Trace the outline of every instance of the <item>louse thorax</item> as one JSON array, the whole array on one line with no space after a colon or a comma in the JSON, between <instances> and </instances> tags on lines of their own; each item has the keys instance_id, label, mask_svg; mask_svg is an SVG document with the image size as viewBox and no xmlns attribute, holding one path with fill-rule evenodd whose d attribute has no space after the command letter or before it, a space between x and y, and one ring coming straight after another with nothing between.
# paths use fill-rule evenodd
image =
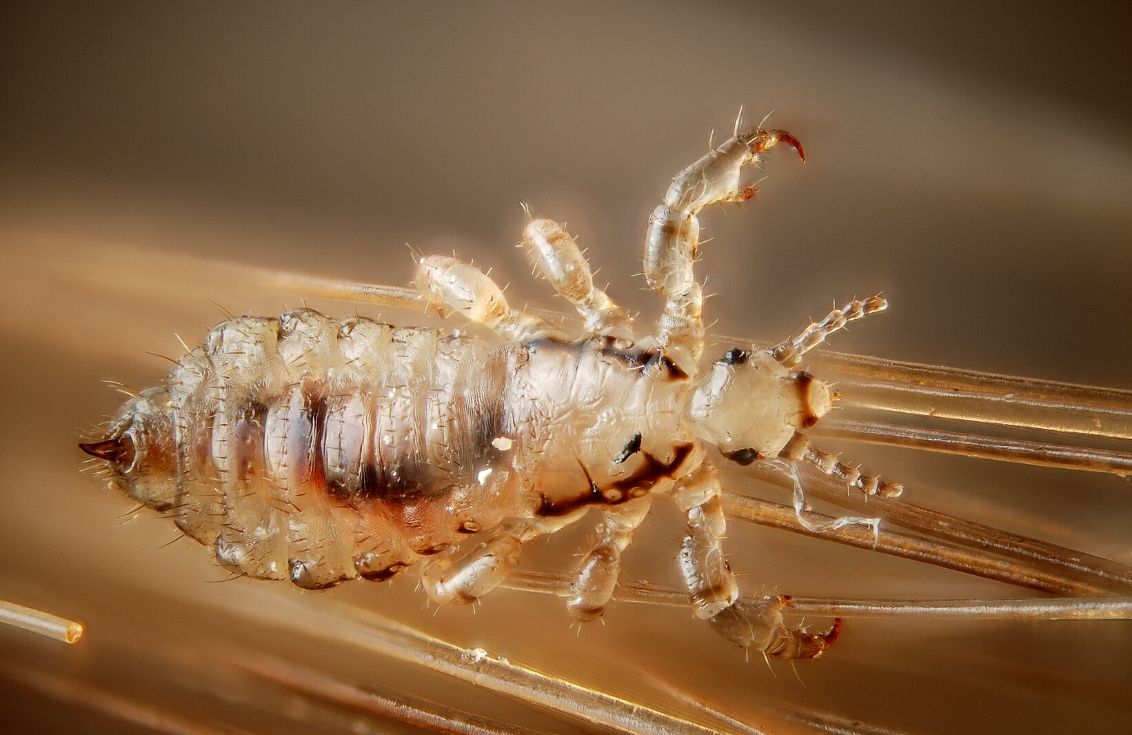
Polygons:
<instances>
[{"instance_id":1,"label":"louse thorax","mask_svg":"<svg viewBox=\"0 0 1132 735\"><path fill-rule=\"evenodd\" d=\"M164 388L158 387L145 390L125 402L110 425L105 439L80 445L88 454L106 460L111 476L110 483L147 507L162 511L167 510L175 504L177 490L175 476L176 455L172 422L166 407L168 395Z\"/></svg>"},{"instance_id":2,"label":"louse thorax","mask_svg":"<svg viewBox=\"0 0 1132 735\"><path fill-rule=\"evenodd\" d=\"M617 338L594 336L575 341L546 338L525 343L507 383L505 398L507 425L515 431L522 454L515 459L527 470L531 491L541 498L540 516L560 516L589 505L617 505L668 485L699 458L693 455L694 439L684 426L683 409L690 383L685 375L659 351L645 346L624 347Z\"/></svg>"},{"instance_id":3,"label":"louse thorax","mask_svg":"<svg viewBox=\"0 0 1132 735\"><path fill-rule=\"evenodd\" d=\"M747 465L755 459L778 456L797 430L811 426L831 409L832 399L828 386L803 371L790 371L766 351L753 352L732 348L703 372L691 395L688 412L693 431L703 440L714 445L727 457Z\"/></svg>"}]
</instances>

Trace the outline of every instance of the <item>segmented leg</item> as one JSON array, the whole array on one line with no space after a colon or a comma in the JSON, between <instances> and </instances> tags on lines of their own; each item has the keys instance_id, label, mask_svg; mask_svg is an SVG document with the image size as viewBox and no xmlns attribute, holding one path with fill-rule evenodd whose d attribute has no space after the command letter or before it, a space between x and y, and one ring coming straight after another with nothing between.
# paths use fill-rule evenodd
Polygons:
<instances>
[{"instance_id":1,"label":"segmented leg","mask_svg":"<svg viewBox=\"0 0 1132 735\"><path fill-rule=\"evenodd\" d=\"M581 518L585 510L556 518L517 520L505 523L482 537L474 537L464 544L432 558L423 565L420 574L421 583L429 597L438 603L459 602L469 603L475 601L503 583L518 563L522 544L540 536L553 533Z\"/></svg>"},{"instance_id":2,"label":"segmented leg","mask_svg":"<svg viewBox=\"0 0 1132 735\"><path fill-rule=\"evenodd\" d=\"M603 519L597 526L598 537L591 549L583 560L571 589L572 594L567 603L569 610L579 621L590 621L600 617L613 594L619 577L621 555L632 540L632 535L647 515L651 498L645 496L639 499L605 511Z\"/></svg>"},{"instance_id":3,"label":"segmented leg","mask_svg":"<svg viewBox=\"0 0 1132 735\"><path fill-rule=\"evenodd\" d=\"M849 322L885 310L888 302L879 294L864 300L854 299L840 309L834 309L820 322L812 323L795 338L787 340L771 349L772 356L787 368L795 367L799 363L801 356L820 345L831 335L845 328Z\"/></svg>"},{"instance_id":4,"label":"segmented leg","mask_svg":"<svg viewBox=\"0 0 1132 735\"><path fill-rule=\"evenodd\" d=\"M780 453L780 457L796 462L804 461L814 466L823 473L839 478L851 489L857 489L868 495L878 495L882 497L896 497L902 494L904 489L902 484L883 482L877 476L863 475L858 469L840 462L835 456L814 448L807 437L796 432Z\"/></svg>"},{"instance_id":5,"label":"segmented leg","mask_svg":"<svg viewBox=\"0 0 1132 735\"><path fill-rule=\"evenodd\" d=\"M447 309L458 312L470 321L489 327L508 340L523 341L561 333L542 319L512 308L495 282L478 268L452 257L432 255L423 257L419 260L414 282L428 304L440 310L443 315Z\"/></svg>"},{"instance_id":6,"label":"segmented leg","mask_svg":"<svg viewBox=\"0 0 1132 735\"><path fill-rule=\"evenodd\" d=\"M572 235L560 223L544 218L535 218L528 223L523 232L523 245L535 264L540 274L547 279L558 294L572 303L586 322L586 331L597 334L631 341L633 334L631 321L627 313L613 302L603 290L594 286L590 267Z\"/></svg>"},{"instance_id":7,"label":"segmented leg","mask_svg":"<svg viewBox=\"0 0 1132 735\"><path fill-rule=\"evenodd\" d=\"M709 624L723 637L742 648L748 648L789 660L817 658L826 650L833 646L840 634L841 620L836 618L831 627L823 633L814 634L789 628L784 623L781 612L789 600L789 596L781 596L762 602L737 602L709 620Z\"/></svg>"},{"instance_id":8,"label":"segmented leg","mask_svg":"<svg viewBox=\"0 0 1132 735\"><path fill-rule=\"evenodd\" d=\"M738 600L738 589L722 548L726 525L719 498L721 490L716 469L705 462L693 475L681 481L673 491L673 496L687 517L687 532L679 558L680 568L697 617L707 620L716 632L736 645L789 659L802 658L815 658L832 645L838 634L840 622L836 621L829 631L819 634L811 634L788 627L781 616L781 604L776 601L759 604L744 603Z\"/></svg>"},{"instance_id":9,"label":"segmented leg","mask_svg":"<svg viewBox=\"0 0 1132 735\"><path fill-rule=\"evenodd\" d=\"M787 131L756 129L733 137L685 169L675 177L661 205L651 214L647 232L644 262L644 272L649 286L667 299L659 327L659 335L671 358L683 367L693 368L703 348L702 291L693 274L693 264L698 252L699 240L698 214L704 207L718 203L746 201L754 197L758 190L741 182L741 171L744 166L758 161L761 154L781 142L793 148L805 160L801 143Z\"/></svg>"},{"instance_id":10,"label":"segmented leg","mask_svg":"<svg viewBox=\"0 0 1132 735\"><path fill-rule=\"evenodd\" d=\"M443 604L455 601L467 603L475 601L501 584L518 563L522 543L539 534L526 524L507 524L497 529L470 548L460 547L426 562L420 572L421 583L429 597L437 603Z\"/></svg>"}]
</instances>

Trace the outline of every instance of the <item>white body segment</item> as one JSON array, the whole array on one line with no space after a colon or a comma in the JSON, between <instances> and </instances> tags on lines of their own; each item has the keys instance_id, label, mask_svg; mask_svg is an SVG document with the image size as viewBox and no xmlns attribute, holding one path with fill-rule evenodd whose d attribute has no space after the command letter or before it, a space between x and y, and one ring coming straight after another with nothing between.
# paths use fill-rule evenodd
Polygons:
<instances>
[{"instance_id":1,"label":"white body segment","mask_svg":"<svg viewBox=\"0 0 1132 735\"><path fill-rule=\"evenodd\" d=\"M812 448L801 432L831 409L827 386L795 368L800 356L851 320L885 308L883 298L852 302L783 345L757 354L736 348L703 365L702 295L692 269L698 249L698 213L708 205L749 200L756 190L741 183L741 169L781 141L801 152L800 143L786 131L754 130L732 138L678 175L649 222L645 254L645 279L665 300L655 335L639 334L630 317L597 287L574 238L552 219L531 219L522 241L543 277L585 318L585 333L571 338L537 318L512 308L489 276L451 257L420 258L415 282L426 303L494 330L493 342L417 328L399 328L358 317L337 322L309 309L290 312L278 319L241 317L213 328L204 344L185 355L163 384L127 401L101 441L81 445L85 451L108 462L118 485L145 505L170 513L182 531L212 548L219 563L242 574L319 588L357 577L381 580L418 565L425 591L437 601L473 601L503 582L518 562L523 543L576 521L592 507L601 512L596 541L579 566L568 605L580 621L599 617L614 593L621 558L655 494L670 494L686 516L687 530L678 561L695 613L733 643L790 658L814 658L831 645L839 627L815 635L787 627L776 606L743 607L723 549L726 522L719 503L719 474L708 457L709 445L743 465L761 459L813 463L866 493L897 494L900 488L863 475Z\"/></svg>"}]
</instances>

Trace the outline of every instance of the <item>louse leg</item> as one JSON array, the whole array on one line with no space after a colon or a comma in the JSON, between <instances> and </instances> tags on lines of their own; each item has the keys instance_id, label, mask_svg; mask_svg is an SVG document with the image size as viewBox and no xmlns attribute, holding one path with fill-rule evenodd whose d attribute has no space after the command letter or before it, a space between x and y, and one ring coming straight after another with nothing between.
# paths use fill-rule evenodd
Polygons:
<instances>
[{"instance_id":1,"label":"louse leg","mask_svg":"<svg viewBox=\"0 0 1132 735\"><path fill-rule=\"evenodd\" d=\"M792 146L804 162L804 152L799 141L787 131L756 129L736 135L685 169L675 177L661 205L654 210L648 225L644 258L644 273L649 286L665 298L666 302L659 326L659 336L670 357L691 373L703 349L702 290L694 278L693 265L698 254L699 240L698 212L711 204L747 201L756 195L757 189L741 182L741 171L744 166L760 161L759 155L781 143Z\"/></svg>"},{"instance_id":2,"label":"louse leg","mask_svg":"<svg viewBox=\"0 0 1132 735\"><path fill-rule=\"evenodd\" d=\"M876 476L862 474L858 469L840 462L837 457L813 447L808 437L796 432L779 454L781 458L794 462L805 462L811 464L823 473L839 479L849 488L859 490L866 495L892 498L900 496L904 489L902 484L882 481Z\"/></svg>"},{"instance_id":3,"label":"louse leg","mask_svg":"<svg viewBox=\"0 0 1132 735\"><path fill-rule=\"evenodd\" d=\"M769 350L775 359L787 368L793 368L799 363L801 356L820 345L831 335L847 327L847 323L887 309L887 301L879 294L864 300L854 299L840 309L834 309L822 321L810 324L796 337L784 341Z\"/></svg>"},{"instance_id":4,"label":"louse leg","mask_svg":"<svg viewBox=\"0 0 1132 735\"><path fill-rule=\"evenodd\" d=\"M647 515L651 499L649 495L622 505L614 507L604 512L602 520L596 528L598 537L583 561L571 586L571 594L567 602L568 608L576 619L585 622L599 618L613 595L619 578L621 554L631 542L633 534Z\"/></svg>"},{"instance_id":5,"label":"louse leg","mask_svg":"<svg viewBox=\"0 0 1132 735\"><path fill-rule=\"evenodd\" d=\"M633 340L633 330L630 317L623 309L613 302L603 290L594 286L591 270L574 237L559 223L546 218L533 218L524 229L522 245L543 277L547 279L558 294L572 303L585 321L585 327L588 332L624 340Z\"/></svg>"},{"instance_id":6,"label":"louse leg","mask_svg":"<svg viewBox=\"0 0 1132 735\"><path fill-rule=\"evenodd\" d=\"M522 543L537 534L527 524L507 524L493 532L471 548L461 547L431 559L422 566L420 578L425 591L432 600L440 604L456 601L466 603L474 602L503 582L519 560Z\"/></svg>"},{"instance_id":7,"label":"louse leg","mask_svg":"<svg viewBox=\"0 0 1132 735\"><path fill-rule=\"evenodd\" d=\"M812 634L788 627L780 614L788 598L753 603L740 601L738 589L722 547L727 524L720 502L721 490L717 470L705 461L695 473L677 484L671 493L687 519L687 532L679 557L679 564L696 616L707 621L718 634L735 645L788 659L817 658L834 643L841 629L838 619L826 633Z\"/></svg>"},{"instance_id":8,"label":"louse leg","mask_svg":"<svg viewBox=\"0 0 1132 735\"><path fill-rule=\"evenodd\" d=\"M553 533L579 520L585 513L585 508L577 512L554 518L511 521L484 535L483 539L474 538L467 543L431 559L422 566L420 574L421 583L430 598L440 604L455 602L472 603L502 584L518 563L522 544L540 536Z\"/></svg>"},{"instance_id":9,"label":"louse leg","mask_svg":"<svg viewBox=\"0 0 1132 735\"><path fill-rule=\"evenodd\" d=\"M442 315L448 310L456 311L470 321L487 327L495 331L505 339L513 341L525 341L550 335L560 335L559 331L540 318L512 308L508 303L501 289L491 278L476 267L451 257L433 255L420 258L414 282L428 304L438 309Z\"/></svg>"}]
</instances>

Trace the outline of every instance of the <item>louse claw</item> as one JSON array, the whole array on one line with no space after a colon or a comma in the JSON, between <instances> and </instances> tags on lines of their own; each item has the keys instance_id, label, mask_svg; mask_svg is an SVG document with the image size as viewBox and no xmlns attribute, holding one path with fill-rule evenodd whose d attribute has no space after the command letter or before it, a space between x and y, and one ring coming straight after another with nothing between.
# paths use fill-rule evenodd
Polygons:
<instances>
[{"instance_id":1,"label":"louse claw","mask_svg":"<svg viewBox=\"0 0 1132 735\"><path fill-rule=\"evenodd\" d=\"M802 162L806 163L806 155L800 140L790 132L783 130L776 129L771 131L758 130L749 145L752 152L758 154L770 149L780 142L792 148L797 154Z\"/></svg>"}]
</instances>

